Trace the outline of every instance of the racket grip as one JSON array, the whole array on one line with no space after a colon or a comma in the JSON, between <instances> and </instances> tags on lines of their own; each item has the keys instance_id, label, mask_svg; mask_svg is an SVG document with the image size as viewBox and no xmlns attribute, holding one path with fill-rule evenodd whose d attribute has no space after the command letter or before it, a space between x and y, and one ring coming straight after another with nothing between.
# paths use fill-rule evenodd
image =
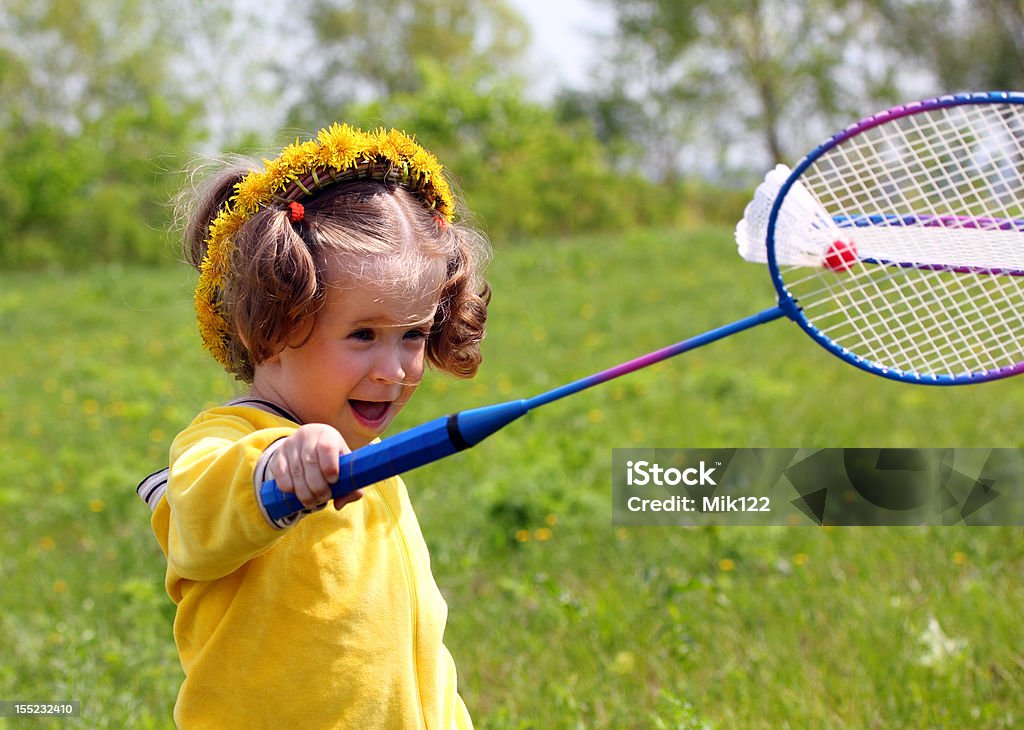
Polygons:
<instances>
[{"instance_id":1,"label":"racket grip","mask_svg":"<svg viewBox=\"0 0 1024 730\"><path fill-rule=\"evenodd\" d=\"M519 400L460 412L438 418L373 444L365 446L339 458L340 478L331 486L332 498L337 498L356 490L440 459L474 445L528 411L527 401ZM294 494L282 492L274 480L269 480L260 485L259 496L266 514L275 522L306 509Z\"/></svg>"}]
</instances>

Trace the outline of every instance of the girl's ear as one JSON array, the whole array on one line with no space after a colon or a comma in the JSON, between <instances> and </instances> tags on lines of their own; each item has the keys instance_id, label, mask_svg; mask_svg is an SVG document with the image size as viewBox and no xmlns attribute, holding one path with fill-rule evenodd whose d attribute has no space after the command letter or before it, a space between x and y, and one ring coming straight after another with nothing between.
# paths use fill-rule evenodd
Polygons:
<instances>
[{"instance_id":1,"label":"girl's ear","mask_svg":"<svg viewBox=\"0 0 1024 730\"><path fill-rule=\"evenodd\" d=\"M239 340L245 348L247 352L247 358L251 358L251 352L252 352L249 339L243 332L235 331ZM268 364L277 364L280 360L280 352L264 359L260 362L260 366Z\"/></svg>"},{"instance_id":2,"label":"girl's ear","mask_svg":"<svg viewBox=\"0 0 1024 730\"><path fill-rule=\"evenodd\" d=\"M249 339L245 334L241 332L236 330L236 334L239 339L247 351L251 351Z\"/></svg>"}]
</instances>

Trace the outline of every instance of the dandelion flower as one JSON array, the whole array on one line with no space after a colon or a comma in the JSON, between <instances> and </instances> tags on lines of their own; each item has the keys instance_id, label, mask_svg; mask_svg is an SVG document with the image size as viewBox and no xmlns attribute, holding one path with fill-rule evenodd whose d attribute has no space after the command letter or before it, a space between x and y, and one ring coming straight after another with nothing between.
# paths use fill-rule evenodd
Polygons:
<instances>
[{"instance_id":1,"label":"dandelion flower","mask_svg":"<svg viewBox=\"0 0 1024 730\"><path fill-rule=\"evenodd\" d=\"M622 651L615 655L612 665L612 669L616 674L623 675L632 674L636 668L636 658L634 653L630 651Z\"/></svg>"}]
</instances>

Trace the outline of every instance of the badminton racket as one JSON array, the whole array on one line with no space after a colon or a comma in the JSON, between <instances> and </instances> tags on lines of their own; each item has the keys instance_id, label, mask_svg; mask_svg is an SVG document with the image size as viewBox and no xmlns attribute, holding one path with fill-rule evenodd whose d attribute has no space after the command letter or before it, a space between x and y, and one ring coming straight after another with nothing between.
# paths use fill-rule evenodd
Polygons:
<instances>
[{"instance_id":1,"label":"badminton racket","mask_svg":"<svg viewBox=\"0 0 1024 730\"><path fill-rule=\"evenodd\" d=\"M533 409L766 322L788 317L832 354L868 372L904 382L937 385L977 383L1014 375L1024 368L1024 264L1024 93L988 92L940 97L896 107L857 122L815 148L789 173L779 172L760 186L736 231L742 255L766 263L778 297L776 305L750 316L536 396L444 416L341 457L341 479L331 488L335 497L471 447ZM268 481L259 489L266 515L277 522L305 508L297 498Z\"/></svg>"}]
</instances>

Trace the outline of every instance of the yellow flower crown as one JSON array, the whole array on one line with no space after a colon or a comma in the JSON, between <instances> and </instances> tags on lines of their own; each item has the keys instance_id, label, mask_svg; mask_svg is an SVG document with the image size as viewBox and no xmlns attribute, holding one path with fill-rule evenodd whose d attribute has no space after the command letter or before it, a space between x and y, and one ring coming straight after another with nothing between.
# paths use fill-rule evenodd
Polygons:
<instances>
[{"instance_id":1,"label":"yellow flower crown","mask_svg":"<svg viewBox=\"0 0 1024 730\"><path fill-rule=\"evenodd\" d=\"M316 139L291 144L274 160L264 160L264 171L252 171L236 184L234 194L211 223L195 295L197 319L204 346L224 367L230 367L228 346L230 326L222 306L222 293L235 237L240 228L262 208L272 204L284 205L339 182L358 179L375 179L399 185L415 195L444 221L454 221L455 207L452 193L438 160L411 137L395 129L366 132L348 125L335 124L319 132Z\"/></svg>"}]
</instances>

